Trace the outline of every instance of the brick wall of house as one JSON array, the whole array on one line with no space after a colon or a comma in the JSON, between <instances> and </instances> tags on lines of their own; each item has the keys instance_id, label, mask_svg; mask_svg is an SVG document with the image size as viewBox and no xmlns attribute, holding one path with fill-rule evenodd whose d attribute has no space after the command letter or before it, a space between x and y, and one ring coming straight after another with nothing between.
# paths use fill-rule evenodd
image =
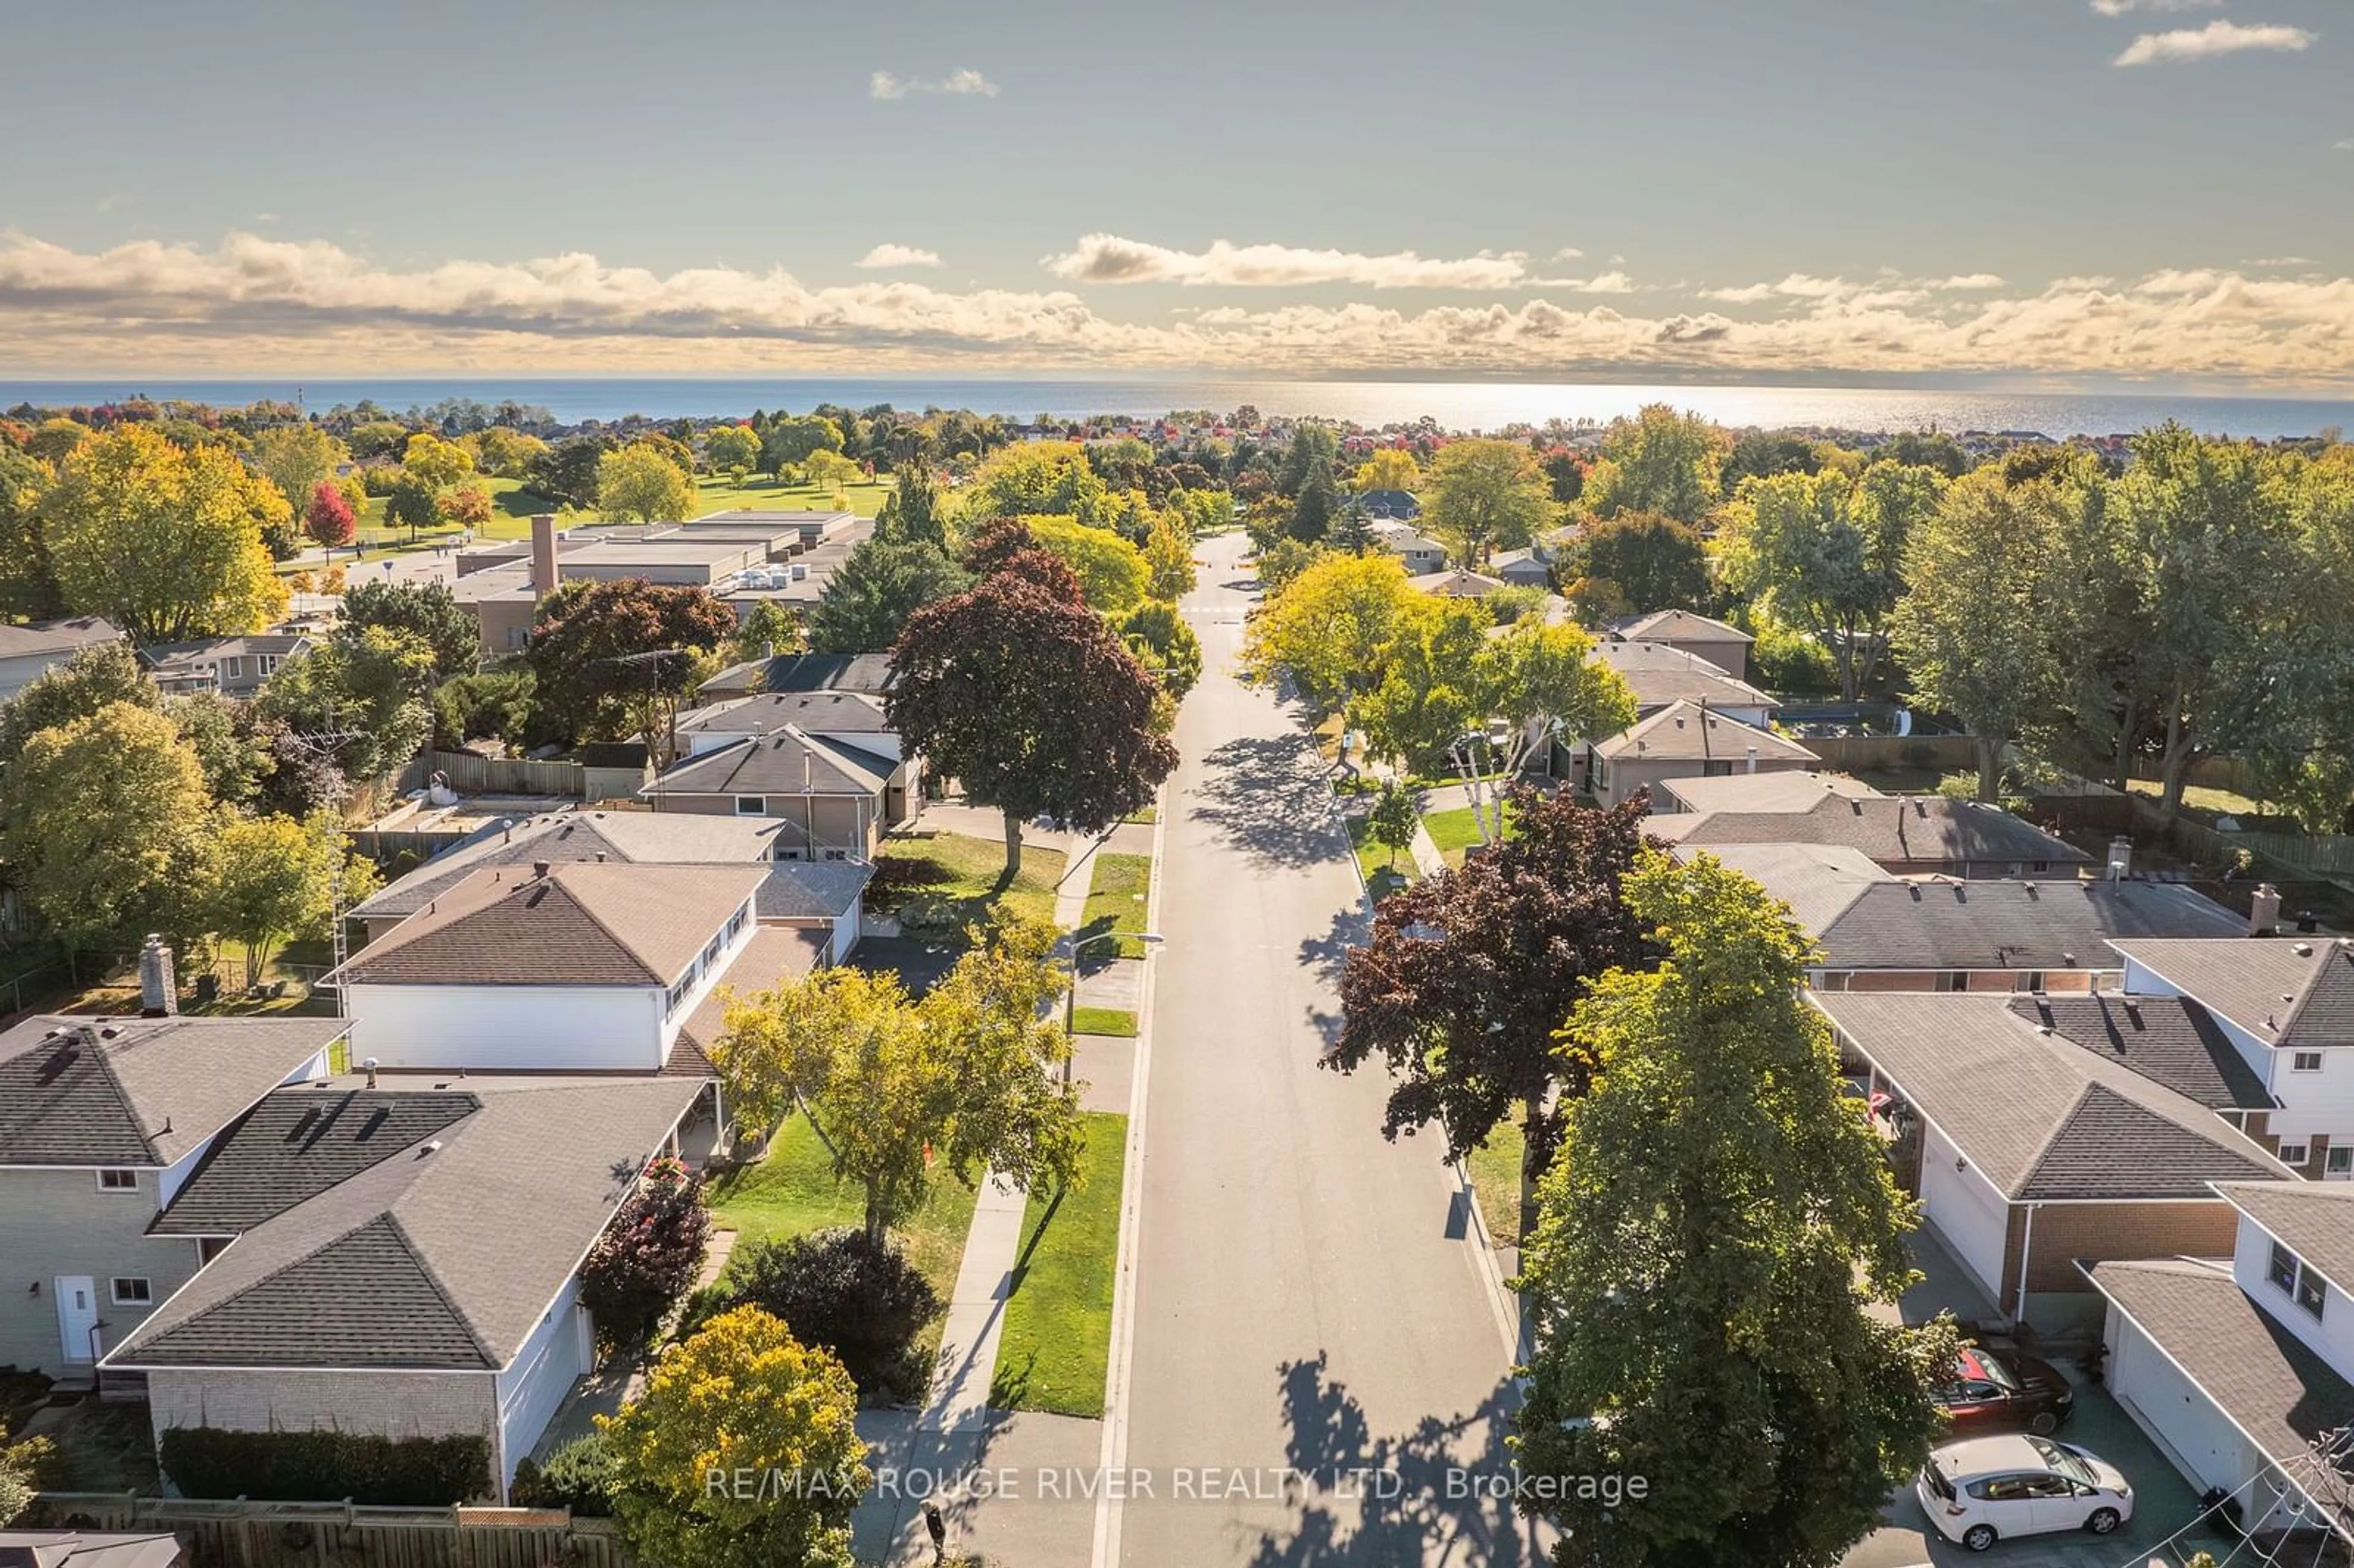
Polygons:
<instances>
[{"instance_id":1,"label":"brick wall of house","mask_svg":"<svg viewBox=\"0 0 2354 1568\"><path fill-rule=\"evenodd\" d=\"M2098 1203L2049 1204L2034 1212L2028 1263L2028 1290L2033 1294L2087 1292L2093 1287L2075 1266L2075 1259L2104 1261L2175 1256L2230 1257L2233 1251L2237 1228L2237 1211L2219 1200L2207 1202ZM2028 1229L2024 1207L2013 1208L2004 1267L2006 1308L2016 1293L2022 1248Z\"/></svg>"},{"instance_id":2,"label":"brick wall of house","mask_svg":"<svg viewBox=\"0 0 2354 1568\"><path fill-rule=\"evenodd\" d=\"M254 1371L156 1371L148 1373L151 1416L156 1434L175 1426L208 1426L234 1430L309 1430L324 1427L396 1437L495 1433L497 1425L494 1377L489 1373Z\"/></svg>"}]
</instances>

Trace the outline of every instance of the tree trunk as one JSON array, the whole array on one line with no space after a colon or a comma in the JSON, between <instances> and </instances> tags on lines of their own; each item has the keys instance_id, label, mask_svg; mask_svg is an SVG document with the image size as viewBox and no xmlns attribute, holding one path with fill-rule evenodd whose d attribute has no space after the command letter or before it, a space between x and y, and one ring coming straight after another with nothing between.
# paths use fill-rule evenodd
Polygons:
<instances>
[{"instance_id":1,"label":"tree trunk","mask_svg":"<svg viewBox=\"0 0 2354 1568\"><path fill-rule=\"evenodd\" d=\"M2137 704L2129 691L2124 697L2119 733L2115 753L2115 774L2112 783L2121 794L2129 790L2132 773L2132 758L2136 748L2137 711Z\"/></svg>"},{"instance_id":2,"label":"tree trunk","mask_svg":"<svg viewBox=\"0 0 2354 1568\"><path fill-rule=\"evenodd\" d=\"M2182 713L2184 695L2178 685L2168 717L2165 745L2161 759L2161 816L2170 822L2179 814L2182 793L2193 751L2191 738L2187 733Z\"/></svg>"},{"instance_id":3,"label":"tree trunk","mask_svg":"<svg viewBox=\"0 0 2354 1568\"><path fill-rule=\"evenodd\" d=\"M1975 738L1978 774L1977 798L1980 802L1993 802L1999 798L2004 740L1999 736L1980 736Z\"/></svg>"},{"instance_id":4,"label":"tree trunk","mask_svg":"<svg viewBox=\"0 0 2354 1568\"><path fill-rule=\"evenodd\" d=\"M1003 811L1005 853L1005 874L1009 879L1020 873L1023 862L1023 820L1014 810L1008 809Z\"/></svg>"},{"instance_id":5,"label":"tree trunk","mask_svg":"<svg viewBox=\"0 0 2354 1568\"><path fill-rule=\"evenodd\" d=\"M867 1194L864 1218L864 1230L866 1239L879 1249L887 1242L887 1225L885 1222L885 1204L880 1182L870 1179L867 1184Z\"/></svg>"},{"instance_id":6,"label":"tree trunk","mask_svg":"<svg viewBox=\"0 0 2354 1568\"><path fill-rule=\"evenodd\" d=\"M1532 1097L1523 1100L1523 1155L1522 1162L1517 1245L1524 1249L1537 1222L1537 1184L1543 1174L1547 1152L1546 1140L1541 1134L1543 1119L1542 1098Z\"/></svg>"}]
</instances>

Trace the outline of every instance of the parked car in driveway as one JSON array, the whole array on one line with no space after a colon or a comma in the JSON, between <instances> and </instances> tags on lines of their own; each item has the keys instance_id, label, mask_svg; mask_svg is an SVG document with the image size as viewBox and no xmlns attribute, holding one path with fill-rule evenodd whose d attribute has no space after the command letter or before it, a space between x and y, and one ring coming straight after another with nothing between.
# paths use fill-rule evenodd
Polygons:
<instances>
[{"instance_id":1,"label":"parked car in driveway","mask_svg":"<svg viewBox=\"0 0 2354 1568\"><path fill-rule=\"evenodd\" d=\"M1956 1438L2018 1430L2047 1435L2057 1430L2073 1411L2074 1394L2065 1379L2046 1361L2012 1351L1994 1351L1967 1343L1961 1348L1951 1373L1936 1393L1937 1402L1948 1415Z\"/></svg>"},{"instance_id":2,"label":"parked car in driveway","mask_svg":"<svg viewBox=\"0 0 2354 1568\"><path fill-rule=\"evenodd\" d=\"M1916 1481L1916 1494L1933 1529L1973 1552L1986 1551L1999 1540L2072 1530L2108 1535L2132 1516L2134 1495L2119 1470L2085 1450L2041 1435L2022 1434L1976 1438L1935 1448Z\"/></svg>"}]
</instances>

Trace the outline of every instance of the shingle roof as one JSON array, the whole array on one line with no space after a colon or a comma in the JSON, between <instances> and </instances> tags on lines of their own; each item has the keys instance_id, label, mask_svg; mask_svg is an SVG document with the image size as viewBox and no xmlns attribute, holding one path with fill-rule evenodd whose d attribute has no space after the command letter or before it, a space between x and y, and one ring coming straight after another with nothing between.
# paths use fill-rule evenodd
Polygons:
<instances>
[{"instance_id":1,"label":"shingle roof","mask_svg":"<svg viewBox=\"0 0 2354 1568\"><path fill-rule=\"evenodd\" d=\"M480 1108L481 1101L470 1092L379 1091L351 1086L337 1091L286 1090L267 1097L215 1143L150 1229L154 1234L237 1235L442 1132Z\"/></svg>"},{"instance_id":2,"label":"shingle roof","mask_svg":"<svg viewBox=\"0 0 2354 1568\"><path fill-rule=\"evenodd\" d=\"M2087 864L2092 857L1998 806L1928 796L1861 797L1844 791L1822 793L1802 810L1758 808L1696 812L1697 820L1672 825L1676 842L1712 847L1728 842L1797 842L1846 844L1892 869L1950 864Z\"/></svg>"},{"instance_id":3,"label":"shingle roof","mask_svg":"<svg viewBox=\"0 0 2354 1568\"><path fill-rule=\"evenodd\" d=\"M1648 710L1682 700L1713 708L1773 708L1778 705L1770 694L1735 678L1712 662L1685 650L1650 641L1621 641L1597 643L1590 657L1617 671L1631 690L1639 710Z\"/></svg>"},{"instance_id":4,"label":"shingle roof","mask_svg":"<svg viewBox=\"0 0 2354 1568\"><path fill-rule=\"evenodd\" d=\"M171 1018L154 1020L35 1015L0 1033L0 1166L167 1167L193 1150L346 1032L348 1021L321 1018Z\"/></svg>"},{"instance_id":5,"label":"shingle roof","mask_svg":"<svg viewBox=\"0 0 2354 1568\"><path fill-rule=\"evenodd\" d=\"M836 691L810 693L766 693L729 700L697 708L681 716L677 727L682 736L712 731L726 734L765 735L793 725L814 733L891 734L893 728L881 701L865 694Z\"/></svg>"},{"instance_id":6,"label":"shingle roof","mask_svg":"<svg viewBox=\"0 0 2354 1568\"><path fill-rule=\"evenodd\" d=\"M766 861L771 853L780 828L777 821L692 813L599 810L554 813L489 825L391 883L351 911L356 916L375 918L410 915L475 872L493 865L528 866L538 862L593 862L603 856L612 861L641 863L722 864Z\"/></svg>"},{"instance_id":7,"label":"shingle roof","mask_svg":"<svg viewBox=\"0 0 2354 1568\"><path fill-rule=\"evenodd\" d=\"M1988 1181L2016 1202L2100 1199L2197 1199L2211 1196L2211 1181L2294 1180L2257 1145L2206 1107L2095 1053L2045 1036L2010 1010L2008 998L1989 995L1808 991L1808 999L1830 1018L1852 1048L1873 1062L1914 1107L1940 1128Z\"/></svg>"},{"instance_id":8,"label":"shingle roof","mask_svg":"<svg viewBox=\"0 0 2354 1568\"><path fill-rule=\"evenodd\" d=\"M1675 797L1686 814L1695 816L1722 811L1786 813L1810 810L1829 796L1865 800L1883 799L1882 792L1849 775L1780 768L1754 774L1741 773L1679 779L1667 781L1659 787Z\"/></svg>"},{"instance_id":9,"label":"shingle roof","mask_svg":"<svg viewBox=\"0 0 2354 1568\"><path fill-rule=\"evenodd\" d=\"M284 657L306 651L313 641L308 633L254 633L176 642L151 644L139 650L139 656L158 676L193 673L200 666L226 658L267 655Z\"/></svg>"},{"instance_id":10,"label":"shingle roof","mask_svg":"<svg viewBox=\"0 0 2354 1568\"><path fill-rule=\"evenodd\" d=\"M1760 760L1819 761L1818 755L1797 742L1686 701L1675 701L1619 734L1595 744L1595 751L1605 758L1646 760L1722 760L1744 763L1753 748Z\"/></svg>"},{"instance_id":11,"label":"shingle roof","mask_svg":"<svg viewBox=\"0 0 2354 1568\"><path fill-rule=\"evenodd\" d=\"M2120 940L2113 943L2118 951L2266 1044L2278 1048L2297 1049L2354 1044L2354 942L2334 938L2253 939L2220 931L2210 940Z\"/></svg>"},{"instance_id":12,"label":"shingle roof","mask_svg":"<svg viewBox=\"0 0 2354 1568\"><path fill-rule=\"evenodd\" d=\"M868 863L846 861L801 860L774 863L757 896L756 912L762 919L842 919L849 915L873 876L875 868Z\"/></svg>"},{"instance_id":13,"label":"shingle roof","mask_svg":"<svg viewBox=\"0 0 2354 1568\"><path fill-rule=\"evenodd\" d=\"M2011 1012L2031 1024L2052 1028L2054 1036L2114 1060L2166 1086L2216 1109L2263 1109L2274 1105L2262 1080L2201 1006L2187 1000L2099 993L2021 996L2010 1000Z\"/></svg>"},{"instance_id":14,"label":"shingle roof","mask_svg":"<svg viewBox=\"0 0 2354 1568\"><path fill-rule=\"evenodd\" d=\"M0 625L0 658L13 658L53 653L68 653L83 647L114 641L122 636L120 630L103 618L92 616L66 619L26 625Z\"/></svg>"},{"instance_id":15,"label":"shingle roof","mask_svg":"<svg viewBox=\"0 0 2354 1568\"><path fill-rule=\"evenodd\" d=\"M1723 641L1754 642L1754 637L1727 623L1678 609L1647 613L1615 624L1616 634L1629 640Z\"/></svg>"},{"instance_id":16,"label":"shingle roof","mask_svg":"<svg viewBox=\"0 0 2354 1568\"><path fill-rule=\"evenodd\" d=\"M2354 1295L2354 1183L2306 1181L2276 1189L2274 1183L2220 1182L2218 1192L2349 1295Z\"/></svg>"},{"instance_id":17,"label":"shingle roof","mask_svg":"<svg viewBox=\"0 0 2354 1568\"><path fill-rule=\"evenodd\" d=\"M176 1536L169 1531L151 1532L109 1532L25 1530L0 1531L0 1568L172 1568L182 1561L185 1553Z\"/></svg>"},{"instance_id":18,"label":"shingle roof","mask_svg":"<svg viewBox=\"0 0 2354 1568\"><path fill-rule=\"evenodd\" d=\"M1695 855L1706 854L1759 883L1768 893L1789 906L1795 918L1810 933L1819 932L1833 923L1870 889L1888 883L1887 874L1856 851L1840 846L1797 843L1769 843L1708 847L1675 846L1670 851L1679 861L1689 863Z\"/></svg>"},{"instance_id":19,"label":"shingle roof","mask_svg":"<svg viewBox=\"0 0 2354 1568\"><path fill-rule=\"evenodd\" d=\"M648 784L640 793L651 797L673 794L720 795L880 794L897 764L887 758L790 726L760 738L732 743L678 764Z\"/></svg>"},{"instance_id":20,"label":"shingle roof","mask_svg":"<svg viewBox=\"0 0 2354 1568\"><path fill-rule=\"evenodd\" d=\"M652 865L604 863L553 863L544 876L526 867L492 866L473 873L349 960L337 975L349 984L667 986L766 880L766 865Z\"/></svg>"},{"instance_id":21,"label":"shingle roof","mask_svg":"<svg viewBox=\"0 0 2354 1568\"><path fill-rule=\"evenodd\" d=\"M727 1001L800 979L824 966L830 952L829 936L824 930L762 926L727 971L723 983L712 990L682 1023L679 1044L702 1055L723 1032Z\"/></svg>"},{"instance_id":22,"label":"shingle roof","mask_svg":"<svg viewBox=\"0 0 2354 1568\"><path fill-rule=\"evenodd\" d=\"M1972 880L1890 880L1868 889L1830 924L1814 932L1832 969L2069 969L2102 968L2110 940L2119 937L2211 935L2234 927L2237 918L2186 885L2126 882Z\"/></svg>"},{"instance_id":23,"label":"shingle roof","mask_svg":"<svg viewBox=\"0 0 2354 1568\"><path fill-rule=\"evenodd\" d=\"M1509 586L1502 579L1458 568L1428 574L1409 578L1406 587L1419 592L1438 597L1459 598L1484 598Z\"/></svg>"},{"instance_id":24,"label":"shingle roof","mask_svg":"<svg viewBox=\"0 0 2354 1568\"><path fill-rule=\"evenodd\" d=\"M2225 1262L2177 1259L2095 1263L2084 1270L2094 1286L2163 1349L2164 1352L2277 1464L2296 1474L2323 1507L2343 1513L2351 1499L2344 1473L2300 1463L2324 1434L2354 1424L2354 1386L2241 1289Z\"/></svg>"},{"instance_id":25,"label":"shingle roof","mask_svg":"<svg viewBox=\"0 0 2354 1568\"><path fill-rule=\"evenodd\" d=\"M845 691L878 696L887 694L896 683L897 673L887 652L854 654L784 654L735 665L718 673L699 688L699 694L707 698L767 692Z\"/></svg>"},{"instance_id":26,"label":"shingle roof","mask_svg":"<svg viewBox=\"0 0 2354 1568\"><path fill-rule=\"evenodd\" d=\"M431 1139L380 1160L246 1232L111 1352L107 1365L490 1370L510 1363L638 1176L704 1087L695 1077L652 1077L602 1085L561 1081L481 1091L478 1107ZM279 1093L294 1097L344 1094L348 1080ZM485 1211L485 1194L495 1194L504 1224Z\"/></svg>"}]
</instances>

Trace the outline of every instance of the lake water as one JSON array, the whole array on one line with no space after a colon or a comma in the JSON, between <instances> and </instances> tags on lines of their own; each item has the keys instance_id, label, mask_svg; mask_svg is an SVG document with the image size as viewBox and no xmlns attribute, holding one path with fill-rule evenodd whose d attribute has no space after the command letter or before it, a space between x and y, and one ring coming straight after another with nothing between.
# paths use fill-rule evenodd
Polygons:
<instances>
[{"instance_id":1,"label":"lake water","mask_svg":"<svg viewBox=\"0 0 2354 1568\"><path fill-rule=\"evenodd\" d=\"M453 397L541 405L566 424L636 414L657 418L737 415L758 408L801 411L817 405L963 408L1011 417L1160 414L1177 408L1231 411L1247 403L1267 415L1320 415L1372 427L1430 418L1449 430L1497 429L1516 422L1606 420L1662 400L1732 427L2032 431L2056 438L2128 432L2174 418L2203 433L2264 438L2312 435L2331 428L2354 429L2354 401L2152 394L1771 387L1207 379L931 379L569 378L202 379L126 376L73 382L0 381L0 406L97 404L138 395L230 405L296 397L316 411L368 398L397 411Z\"/></svg>"}]
</instances>

